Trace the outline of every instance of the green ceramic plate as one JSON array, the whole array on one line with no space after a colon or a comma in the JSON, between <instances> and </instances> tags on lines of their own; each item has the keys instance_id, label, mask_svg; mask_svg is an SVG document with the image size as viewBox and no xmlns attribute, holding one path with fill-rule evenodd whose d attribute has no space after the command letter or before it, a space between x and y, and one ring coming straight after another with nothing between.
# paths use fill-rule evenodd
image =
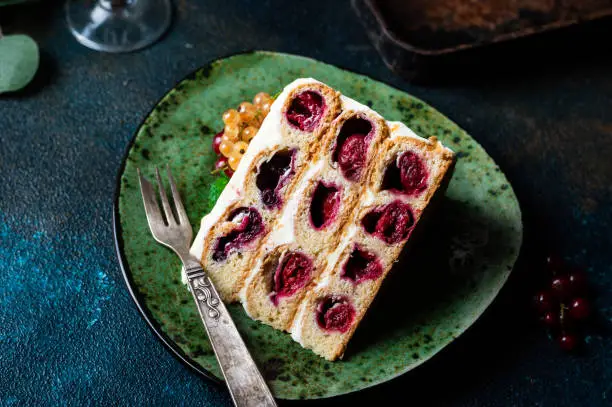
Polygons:
<instances>
[{"instance_id":1,"label":"green ceramic plate","mask_svg":"<svg viewBox=\"0 0 612 407\"><path fill-rule=\"evenodd\" d=\"M230 310L243 337L277 397L285 399L322 398L356 391L391 379L421 364L451 342L474 322L493 300L507 279L518 254L522 239L521 213L515 196L505 176L478 143L442 114L408 94L366 77L307 58L278 53L254 52L218 60L198 70L166 94L141 125L130 147L120 174L115 212L117 248L129 288L144 316L163 341L185 362L209 377L220 378L221 374L189 293L181 284L179 258L154 241L148 230L137 180L137 167L150 176L156 166L171 165L194 230L198 227L200 218L212 207L211 187L218 178L210 173L215 157L211 149L211 138L222 125L221 116L224 110L263 91L273 94L297 77L314 77L336 88L348 96L371 106L389 120L401 120L422 136L435 135L459 154L456 169L445 198L407 257L389 277L372 309L356 333L342 361L328 362L295 344L289 336L249 319L238 305L231 306Z\"/></svg>"}]
</instances>

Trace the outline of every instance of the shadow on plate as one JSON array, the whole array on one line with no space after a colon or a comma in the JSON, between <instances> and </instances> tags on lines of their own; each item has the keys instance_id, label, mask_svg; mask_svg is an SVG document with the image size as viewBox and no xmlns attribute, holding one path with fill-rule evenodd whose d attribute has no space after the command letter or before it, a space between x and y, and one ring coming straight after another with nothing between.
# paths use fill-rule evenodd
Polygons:
<instances>
[{"instance_id":1,"label":"shadow on plate","mask_svg":"<svg viewBox=\"0 0 612 407\"><path fill-rule=\"evenodd\" d=\"M508 257L507 246L495 243L510 240L506 233L513 233L496 225L496 219L486 219L482 213L467 204L445 198L436 211L436 216L425 220L427 225L420 224L420 236L413 236L414 243L392 270L350 344L345 355L347 359L365 347L376 346L379 341L400 335L405 335L405 327L418 327L427 323L432 318L439 318L436 314L440 308L446 308L479 290L478 286L484 277L483 272L489 264L503 264Z\"/></svg>"},{"instance_id":2,"label":"shadow on plate","mask_svg":"<svg viewBox=\"0 0 612 407\"><path fill-rule=\"evenodd\" d=\"M403 318L401 326L419 322L411 315L423 315L424 318L438 306L447 302L472 280L479 279L479 258L484 257L493 262L508 254L497 250L495 243L504 238L504 232L496 226L494 220L484 218L469 205L444 198L436 212L442 216L430 218L426 227L421 229L422 235L416 237L415 243L389 276L372 307L352 340L345 357L349 358L365 347L376 346L377 342L394 335L393 320ZM316 401L316 405L337 407L358 405L405 398L415 405L446 406L462 394L471 392L493 374L516 362L520 354L524 352L543 335L535 321L525 316L533 314L528 299L534 289L527 279L533 262L531 254L522 250L509 280L491 306L468 330L428 362L395 379L358 392ZM486 245L480 247L472 259L468 258L458 274L449 263L454 246L453 237L463 235L469 225L487 225L492 232ZM306 406L313 401L281 401L282 406ZM426 269L427 273L401 271L411 269Z\"/></svg>"}]
</instances>

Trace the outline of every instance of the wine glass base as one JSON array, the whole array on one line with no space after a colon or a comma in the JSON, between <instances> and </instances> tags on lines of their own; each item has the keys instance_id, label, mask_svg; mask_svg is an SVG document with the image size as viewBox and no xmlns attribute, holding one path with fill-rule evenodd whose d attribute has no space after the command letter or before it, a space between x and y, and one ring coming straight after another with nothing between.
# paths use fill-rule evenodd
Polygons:
<instances>
[{"instance_id":1,"label":"wine glass base","mask_svg":"<svg viewBox=\"0 0 612 407\"><path fill-rule=\"evenodd\" d=\"M124 0L120 6L112 6L110 0L68 0L66 4L66 17L69 29L80 43L92 49L99 51L117 53L134 51L150 45L159 39L166 31L170 25L172 12L170 0Z\"/></svg>"}]
</instances>

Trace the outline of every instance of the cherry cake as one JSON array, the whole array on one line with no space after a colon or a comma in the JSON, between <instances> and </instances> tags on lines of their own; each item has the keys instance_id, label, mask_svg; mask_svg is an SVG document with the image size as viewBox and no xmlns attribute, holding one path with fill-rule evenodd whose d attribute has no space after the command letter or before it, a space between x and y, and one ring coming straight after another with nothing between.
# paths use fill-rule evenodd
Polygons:
<instances>
[{"instance_id":1,"label":"cherry cake","mask_svg":"<svg viewBox=\"0 0 612 407\"><path fill-rule=\"evenodd\" d=\"M286 87L273 103L269 113L212 211L203 218L191 252L199 258L226 302L240 301L250 317L287 332L304 347L329 360L341 358L351 337L377 293L382 282L402 252L434 195L443 192L453 170L455 155L434 137L423 139L401 123L385 121L378 113L314 79L298 79Z\"/></svg>"}]
</instances>

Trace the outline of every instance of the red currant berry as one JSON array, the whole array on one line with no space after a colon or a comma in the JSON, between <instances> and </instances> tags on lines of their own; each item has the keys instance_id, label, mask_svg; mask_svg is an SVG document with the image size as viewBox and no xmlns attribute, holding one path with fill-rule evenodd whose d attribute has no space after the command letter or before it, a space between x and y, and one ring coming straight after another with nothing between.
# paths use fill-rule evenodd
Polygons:
<instances>
[{"instance_id":1,"label":"red currant berry","mask_svg":"<svg viewBox=\"0 0 612 407\"><path fill-rule=\"evenodd\" d=\"M228 165L227 158L223 156L219 156L214 165L214 169L217 170L224 170L225 168L229 168Z\"/></svg>"},{"instance_id":2,"label":"red currant berry","mask_svg":"<svg viewBox=\"0 0 612 407\"><path fill-rule=\"evenodd\" d=\"M572 288L569 279L565 276L560 276L553 279L551 283L551 287L552 291L557 298L561 300L566 299L572 295Z\"/></svg>"},{"instance_id":3,"label":"red currant berry","mask_svg":"<svg viewBox=\"0 0 612 407\"><path fill-rule=\"evenodd\" d=\"M587 287L587 278L586 273L580 270L572 270L568 275L568 279L573 293L580 294L585 292Z\"/></svg>"},{"instance_id":4,"label":"red currant berry","mask_svg":"<svg viewBox=\"0 0 612 407\"><path fill-rule=\"evenodd\" d=\"M222 170L230 179L234 173L234 172L230 167L228 163L228 158L220 155L215 163L214 169L219 171Z\"/></svg>"},{"instance_id":5,"label":"red currant berry","mask_svg":"<svg viewBox=\"0 0 612 407\"><path fill-rule=\"evenodd\" d=\"M220 152L219 147L222 141L222 136L223 138L224 131L222 131L218 133L213 137L212 142L213 149L216 155L220 155Z\"/></svg>"},{"instance_id":6,"label":"red currant berry","mask_svg":"<svg viewBox=\"0 0 612 407\"><path fill-rule=\"evenodd\" d=\"M576 348L578 344L578 340L577 336L571 333L567 333L565 332L561 334L562 335L558 338L559 344L559 345L563 350L567 351L571 351Z\"/></svg>"},{"instance_id":7,"label":"red currant berry","mask_svg":"<svg viewBox=\"0 0 612 407\"><path fill-rule=\"evenodd\" d=\"M589 303L586 299L582 298L575 298L570 302L569 309L569 315L574 319L578 321L587 319L590 314L590 307Z\"/></svg>"},{"instance_id":8,"label":"red currant berry","mask_svg":"<svg viewBox=\"0 0 612 407\"><path fill-rule=\"evenodd\" d=\"M553 275L557 275L562 273L564 269L564 263L562 258L555 254L549 254L551 255L547 256L545 261L547 270Z\"/></svg>"},{"instance_id":9,"label":"red currant berry","mask_svg":"<svg viewBox=\"0 0 612 407\"><path fill-rule=\"evenodd\" d=\"M543 313L551 310L554 306L556 302L550 292L542 291L535 295L534 301L536 308L539 313Z\"/></svg>"},{"instance_id":10,"label":"red currant berry","mask_svg":"<svg viewBox=\"0 0 612 407\"><path fill-rule=\"evenodd\" d=\"M543 315L542 320L543 324L549 328L556 328L560 323L559 317L558 313L557 313L549 311Z\"/></svg>"}]
</instances>

